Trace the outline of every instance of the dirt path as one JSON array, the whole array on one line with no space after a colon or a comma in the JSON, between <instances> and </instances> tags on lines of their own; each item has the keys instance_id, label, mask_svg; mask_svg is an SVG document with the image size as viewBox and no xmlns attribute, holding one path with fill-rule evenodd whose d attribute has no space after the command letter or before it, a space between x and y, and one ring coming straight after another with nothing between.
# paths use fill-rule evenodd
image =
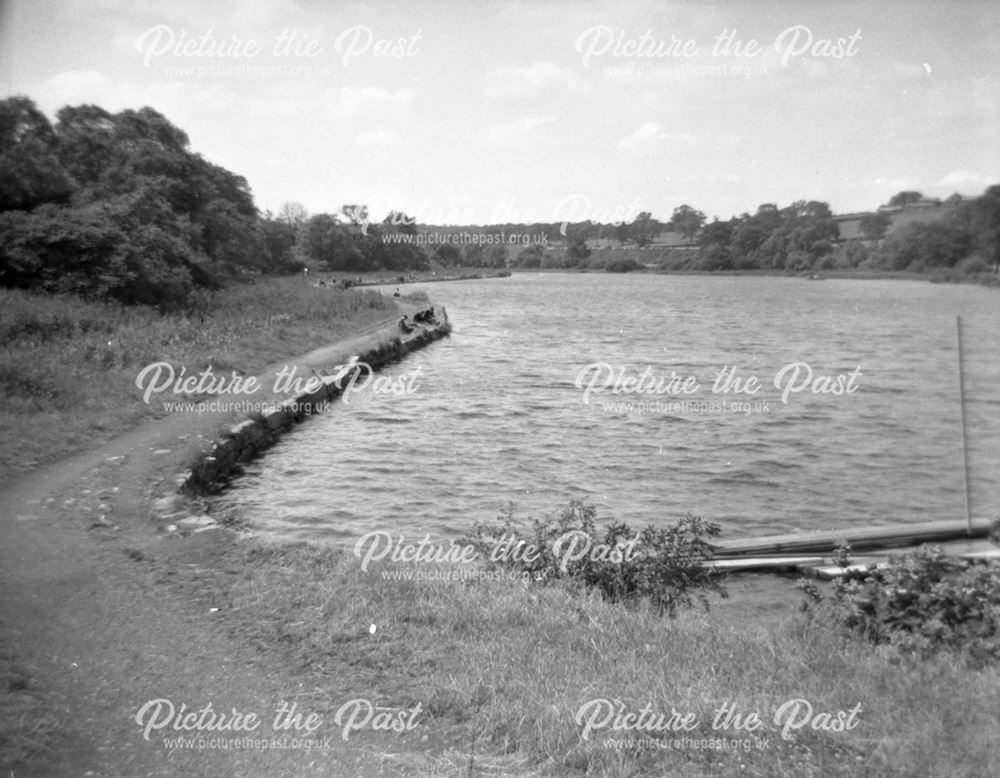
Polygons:
<instances>
[{"instance_id":1,"label":"dirt path","mask_svg":"<svg viewBox=\"0 0 1000 778\"><path fill-rule=\"evenodd\" d=\"M418 754L414 739L390 733L362 731L343 741L332 719L339 704L365 694L356 679L316 679L266 661L267 652L236 643L218 623L218 612L193 598L176 597L162 581L164 573L194 570L214 544L231 544L229 534L219 528L182 538L157 534L151 518L153 498L171 492L180 459L198 432L213 433L221 415L175 414L145 425L101 447L47 467L0 488L0 620L10 648L28 664L59 725L48 751L12 768L11 776L378 776L436 774ZM253 732L152 730L147 740L135 716L146 702L160 698L195 711L209 704L216 714L255 713L261 722ZM298 703L297 713L316 712L323 723L312 735L290 729L282 750L272 721L281 703ZM360 337L291 360L303 366L338 363L357 348ZM168 752L164 738L186 735L223 738L232 746ZM270 741L267 749L251 747L233 751L232 739L246 736ZM295 737L323 741L323 749L289 748ZM411 754L389 755L410 748Z\"/></svg>"}]
</instances>

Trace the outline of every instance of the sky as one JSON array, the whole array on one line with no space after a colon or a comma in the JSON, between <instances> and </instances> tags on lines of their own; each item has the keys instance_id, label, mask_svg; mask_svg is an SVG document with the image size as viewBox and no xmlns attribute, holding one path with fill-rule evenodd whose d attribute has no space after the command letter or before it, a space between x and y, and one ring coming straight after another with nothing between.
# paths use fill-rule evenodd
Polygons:
<instances>
[{"instance_id":1,"label":"sky","mask_svg":"<svg viewBox=\"0 0 1000 778\"><path fill-rule=\"evenodd\" d=\"M974 195L1000 179L1000 3L978 1L784 2L470 2L314 2L310 0L136 0L0 0L0 96L28 95L51 119L62 105L97 104L110 111L151 106L188 134L192 150L246 178L261 209L277 212L285 202L301 202L310 213L334 212L347 203L368 205L374 218L399 209L427 224L462 224L549 221L629 221L642 210L664 220L682 203L724 219L773 202L781 207L799 199L827 201L836 214L874 209L900 190L915 189L929 196Z\"/></svg>"}]
</instances>

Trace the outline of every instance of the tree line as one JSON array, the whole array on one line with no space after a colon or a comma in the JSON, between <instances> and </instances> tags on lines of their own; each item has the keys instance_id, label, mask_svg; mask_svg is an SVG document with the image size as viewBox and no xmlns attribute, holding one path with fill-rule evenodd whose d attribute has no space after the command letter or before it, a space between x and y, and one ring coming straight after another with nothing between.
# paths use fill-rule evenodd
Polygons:
<instances>
[{"instance_id":1,"label":"tree line","mask_svg":"<svg viewBox=\"0 0 1000 778\"><path fill-rule=\"evenodd\" d=\"M671 255L670 268L704 271L775 270L795 272L853 268L917 272L953 268L966 272L1000 271L1000 186L989 187L981 196L950 207L942 207L937 218L910 222L889 233L893 217L882 210L859 218L857 239L841 240L840 229L827 202L799 200L781 209L773 203L759 205L755 213L708 221L703 212L685 204L675 209L667 222L661 222L644 212L628 224L602 225L587 222L569 225L533 225L549 234L564 235L565 252L545 252L540 245L526 248L511 261L518 267L566 268L599 266L612 270L638 269L641 265L632 258L592 259L588 242L601 237L621 246L654 247L655 237L665 230L675 232L681 239L680 244L661 252ZM921 192L905 191L893 196L887 206L904 208L923 199Z\"/></svg>"},{"instance_id":2,"label":"tree line","mask_svg":"<svg viewBox=\"0 0 1000 778\"><path fill-rule=\"evenodd\" d=\"M390 212L382 221L372 222L364 205L344 205L336 212L311 215L299 203L286 203L278 215L258 211L246 180L190 151L188 135L150 107L111 113L95 105L66 106L58 111L53 124L27 96L0 100L0 285L82 295L166 308L187 306L195 290L217 288L230 280L263 274L290 274L309 266L335 273L358 273L375 270L426 271L432 264L487 267L590 267L591 244L596 237L620 245L651 246L663 230L673 230L685 243L673 259L673 268L712 271L763 269L797 271L845 267L918 271L939 268L1000 271L1000 186L990 187L980 198L949 209L942 219L909 223L885 237L892 220L884 213L869 214L859 224L863 238L843 242L828 203L800 200L782 208L770 203L728 220L707 221L703 212L686 204L676 208L666 223L643 211L630 221L611 224L589 222L494 225L470 228L420 226L403 212ZM431 230L531 235L537 243L508 252L510 246L492 242L421 242ZM604 269L627 270L641 267L633 258L601 259ZM903 206L921 200L920 192L900 192L889 204Z\"/></svg>"}]
</instances>

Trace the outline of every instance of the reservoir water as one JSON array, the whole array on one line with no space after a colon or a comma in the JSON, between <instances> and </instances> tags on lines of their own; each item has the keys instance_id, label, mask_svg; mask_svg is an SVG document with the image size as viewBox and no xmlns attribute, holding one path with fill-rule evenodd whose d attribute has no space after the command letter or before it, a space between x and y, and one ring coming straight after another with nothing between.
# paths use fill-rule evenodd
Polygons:
<instances>
[{"instance_id":1,"label":"reservoir water","mask_svg":"<svg viewBox=\"0 0 1000 778\"><path fill-rule=\"evenodd\" d=\"M511 278L416 285L451 316L453 334L384 371L410 394L378 394L364 389L296 428L214 500L216 510L237 508L253 531L293 539L348 542L373 529L437 539L459 537L477 520L494 520L510 501L521 518L551 514L575 497L594 503L601 518L639 526L669 522L688 512L721 524L728 536L966 517L956 318L962 318L968 468L972 516L994 518L1000 507L1000 289L898 280L809 280L802 278L585 274L516 274Z\"/></svg>"}]
</instances>

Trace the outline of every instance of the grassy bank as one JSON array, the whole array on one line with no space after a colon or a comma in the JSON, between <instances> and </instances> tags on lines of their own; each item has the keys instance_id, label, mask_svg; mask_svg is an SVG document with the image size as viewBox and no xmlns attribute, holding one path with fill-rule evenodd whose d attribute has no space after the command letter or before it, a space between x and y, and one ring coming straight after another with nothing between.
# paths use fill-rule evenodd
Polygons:
<instances>
[{"instance_id":1,"label":"grassy bank","mask_svg":"<svg viewBox=\"0 0 1000 778\"><path fill-rule=\"evenodd\" d=\"M71 296L40 295L2 288L0 295L0 469L11 475L100 443L146 419L164 414L162 402L146 404L134 382L142 367L163 360L194 375L211 365L216 374L256 374L267 365L359 332L395 314L394 300L369 290L337 290L313 286L298 278L285 278L229 288L206 297L197 311L183 315L161 315L150 309L87 301ZM192 399L165 391L157 400Z\"/></svg>"},{"instance_id":2,"label":"grassy bank","mask_svg":"<svg viewBox=\"0 0 1000 778\"><path fill-rule=\"evenodd\" d=\"M239 637L332 679L350 678L386 705L424 708L421 732L450 733L451 761L462 765L448 775L476 775L465 755L472 747L478 759L488 761L488 752L516 754L525 764L562 774L588 776L986 776L1000 764L999 713L994 703L1000 694L1000 674L994 669L973 670L948 653L918 664L844 635L834 627L795 616L765 627L750 608L741 616L685 611L672 621L645 607L627 609L561 582L545 586L520 580L409 580L382 575L458 568L430 565L376 563L364 571L352 553L306 545L278 546L251 540L237 545L213 568L243 571L197 578L195 595L223 608L226 623ZM653 713L695 713L695 729L673 735L597 727L585 739L577 712L591 701L604 699L616 709L637 714L648 704ZM614 747L608 737L649 743L682 736L746 742L735 750ZM807 699L815 716L784 740L773 716L785 702ZM756 711L765 724L753 733L712 725L716 710L728 702L743 716ZM846 712L861 704L851 731L812 730L817 714Z\"/></svg>"},{"instance_id":3,"label":"grassy bank","mask_svg":"<svg viewBox=\"0 0 1000 778\"><path fill-rule=\"evenodd\" d=\"M10 775L14 775L13 765L32 753L45 748L50 739L58 729L58 724L52 712L53 704L38 688L30 668L9 650L5 641L0 641L0 769L10 770Z\"/></svg>"}]
</instances>

